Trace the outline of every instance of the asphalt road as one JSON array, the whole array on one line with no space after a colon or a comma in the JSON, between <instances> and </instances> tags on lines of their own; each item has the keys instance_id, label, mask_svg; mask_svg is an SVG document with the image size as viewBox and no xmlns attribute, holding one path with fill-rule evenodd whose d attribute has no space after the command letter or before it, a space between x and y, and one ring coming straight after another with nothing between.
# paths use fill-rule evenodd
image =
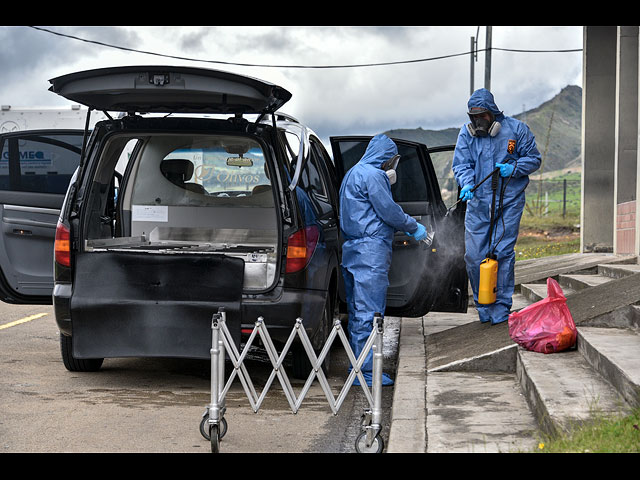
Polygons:
<instances>
[{"instance_id":1,"label":"asphalt road","mask_svg":"<svg viewBox=\"0 0 640 480\"><path fill-rule=\"evenodd\" d=\"M146 453L210 453L210 443L200 435L199 424L210 398L210 361L171 359L106 359L100 371L93 373L67 372L60 357L59 336L51 306L22 306L0 303L0 449L1 453L79 453L109 452ZM226 397L228 431L221 444L221 453L355 453L354 442L360 430L360 414L369 405L359 387L352 387L338 414L334 416L316 379L297 413L293 414L279 383L275 381L258 412L254 413L240 383L236 379ZM347 361L341 345L336 341L332 350L331 372L328 378L335 396L339 393L346 377ZM392 318L385 320L385 372L394 373L399 322ZM259 394L272 368L258 350L246 366ZM387 386L383 391L383 407L386 414L383 424L382 438L388 440L389 417L393 388ZM304 380L291 380L296 396L302 388Z\"/></svg>"}]
</instances>

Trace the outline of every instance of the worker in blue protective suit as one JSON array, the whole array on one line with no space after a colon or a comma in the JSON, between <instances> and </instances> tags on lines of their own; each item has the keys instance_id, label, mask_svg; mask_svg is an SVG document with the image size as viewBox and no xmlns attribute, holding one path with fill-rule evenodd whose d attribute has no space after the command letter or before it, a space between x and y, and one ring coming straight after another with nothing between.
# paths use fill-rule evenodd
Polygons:
<instances>
[{"instance_id":1,"label":"worker in blue protective suit","mask_svg":"<svg viewBox=\"0 0 640 480\"><path fill-rule=\"evenodd\" d=\"M485 88L474 91L468 101L468 115L471 120L460 129L456 145L452 165L452 170L461 189L460 198L467 202L465 223L466 265L480 321L496 324L506 321L510 312L514 287L515 245L518 235L520 221L525 203L525 189L529 182L528 176L539 168L541 159L534 136L525 123L503 114L495 104L493 95ZM498 268L496 303L484 305L478 303L479 265L492 251L497 256ZM497 168L500 176L496 193L493 235L489 238L492 199L493 193L490 179L472 191L475 185Z\"/></svg>"},{"instance_id":2,"label":"worker in blue protective suit","mask_svg":"<svg viewBox=\"0 0 640 480\"><path fill-rule=\"evenodd\" d=\"M392 254L392 242L395 231L403 231L419 241L427 236L426 228L404 212L392 198L390 178L395 180L395 169L392 164L399 159L397 145L385 135L377 135L370 141L362 158L345 174L340 190L340 225L344 240L342 255L342 267L349 318L348 327L351 347L357 359L372 331L374 314L378 312L383 315L385 311L389 272ZM361 369L368 385L371 386L373 357L371 351ZM383 385L392 385L393 381L387 375L383 375ZM359 385L357 377L354 384Z\"/></svg>"}]
</instances>

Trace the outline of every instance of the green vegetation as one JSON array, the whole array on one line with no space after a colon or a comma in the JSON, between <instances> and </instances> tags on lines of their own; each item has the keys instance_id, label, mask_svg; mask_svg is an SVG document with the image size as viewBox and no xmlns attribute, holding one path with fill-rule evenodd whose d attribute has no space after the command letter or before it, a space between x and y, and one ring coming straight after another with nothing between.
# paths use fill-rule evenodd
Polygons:
<instances>
[{"instance_id":1,"label":"green vegetation","mask_svg":"<svg viewBox=\"0 0 640 480\"><path fill-rule=\"evenodd\" d=\"M540 441L535 451L542 453L640 453L640 408L636 408L630 415L611 417L600 414L595 414L593 420L587 424L577 428L570 433L554 438L546 438Z\"/></svg>"},{"instance_id":2,"label":"green vegetation","mask_svg":"<svg viewBox=\"0 0 640 480\"><path fill-rule=\"evenodd\" d=\"M573 253L578 253L580 248L580 239L563 237L554 239L555 238L524 236L520 235L515 247L516 255L516 260L521 260Z\"/></svg>"},{"instance_id":3,"label":"green vegetation","mask_svg":"<svg viewBox=\"0 0 640 480\"><path fill-rule=\"evenodd\" d=\"M552 178L542 178L534 175L530 178L530 182L526 192L527 203L525 209L528 214L533 216L548 215L560 215L568 221L573 218L578 219L580 215L581 195L581 185L580 172L571 172L557 175Z\"/></svg>"},{"instance_id":4,"label":"green vegetation","mask_svg":"<svg viewBox=\"0 0 640 480\"><path fill-rule=\"evenodd\" d=\"M519 236L516 246L516 260L520 260L579 252L580 246L579 230L580 214L580 172L571 172L540 180L533 176L532 180L527 189L527 203L521 220Z\"/></svg>"}]
</instances>

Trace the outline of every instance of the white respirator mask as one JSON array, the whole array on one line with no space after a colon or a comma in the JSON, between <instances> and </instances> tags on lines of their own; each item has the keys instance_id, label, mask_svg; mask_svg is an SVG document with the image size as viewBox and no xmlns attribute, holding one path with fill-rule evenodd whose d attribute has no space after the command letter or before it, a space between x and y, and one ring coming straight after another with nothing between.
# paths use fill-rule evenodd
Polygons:
<instances>
[{"instance_id":1,"label":"white respirator mask","mask_svg":"<svg viewBox=\"0 0 640 480\"><path fill-rule=\"evenodd\" d=\"M396 183L397 179L397 175L395 170L386 170L385 173L389 179L391 185L393 185Z\"/></svg>"}]
</instances>

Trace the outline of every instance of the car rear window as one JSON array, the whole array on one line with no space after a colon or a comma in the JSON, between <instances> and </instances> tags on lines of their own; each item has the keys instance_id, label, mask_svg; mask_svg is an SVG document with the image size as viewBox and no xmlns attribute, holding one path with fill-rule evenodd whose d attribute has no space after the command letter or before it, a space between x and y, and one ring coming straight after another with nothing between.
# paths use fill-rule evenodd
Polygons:
<instances>
[{"instance_id":1,"label":"car rear window","mask_svg":"<svg viewBox=\"0 0 640 480\"><path fill-rule=\"evenodd\" d=\"M221 203L229 204L262 206L266 203L273 204L271 183L263 150L258 142L250 138L218 135L174 136L150 136L141 152L133 187L133 204L144 204L172 205L193 204L213 205ZM259 195L269 193L264 198Z\"/></svg>"}]
</instances>

